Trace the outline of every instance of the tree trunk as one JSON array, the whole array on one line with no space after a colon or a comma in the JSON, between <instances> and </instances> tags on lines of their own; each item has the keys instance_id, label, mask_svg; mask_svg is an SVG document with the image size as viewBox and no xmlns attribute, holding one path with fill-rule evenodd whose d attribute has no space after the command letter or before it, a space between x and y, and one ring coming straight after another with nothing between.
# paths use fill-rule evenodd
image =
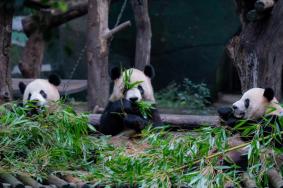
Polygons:
<instances>
[{"instance_id":1,"label":"tree trunk","mask_svg":"<svg viewBox=\"0 0 283 188\"><path fill-rule=\"evenodd\" d=\"M110 0L89 0L88 11L88 23L87 46L87 52L88 74L88 99L89 107L92 111L96 106L103 107L107 104L108 100L109 92L109 86L108 63L109 43L109 39L117 32L130 25L129 21L121 24L109 31L108 24L108 19Z\"/></svg>"},{"instance_id":2,"label":"tree trunk","mask_svg":"<svg viewBox=\"0 0 283 188\"><path fill-rule=\"evenodd\" d=\"M249 22L246 18L249 10L254 8L252 3L248 4L244 2L246 0L236 0L240 14L242 25L242 30L240 34L231 39L230 43L228 44L227 49L233 63L237 69L240 78L241 86L243 92L253 87L270 87L274 89L277 98L280 99L282 95L282 76L283 54L282 52L283 48L283 26L282 22L283 12L283 1L277 1L274 5L273 9L263 12L255 12L260 16L253 22Z\"/></svg>"},{"instance_id":3,"label":"tree trunk","mask_svg":"<svg viewBox=\"0 0 283 188\"><path fill-rule=\"evenodd\" d=\"M148 10L148 0L139 1L137 0L131 0L132 7L134 14L137 32L136 40L135 61L135 67L139 69L143 70L145 66L146 65L150 64L151 43L151 39L152 35L151 26Z\"/></svg>"},{"instance_id":4,"label":"tree trunk","mask_svg":"<svg viewBox=\"0 0 283 188\"><path fill-rule=\"evenodd\" d=\"M108 29L108 22L109 4L109 0L89 0L88 17L87 52L88 74L88 97L89 105L90 109L94 109L95 105L101 106L105 106L107 104L109 93L109 87L108 64L108 54L109 52L108 47L107 38L104 38L105 31L109 30Z\"/></svg>"},{"instance_id":5,"label":"tree trunk","mask_svg":"<svg viewBox=\"0 0 283 188\"><path fill-rule=\"evenodd\" d=\"M19 68L24 78L38 78L40 75L41 68L42 62L44 56L45 42L43 38L43 33L39 31L32 33L28 40L28 41L23 51L22 56L21 63L20 61Z\"/></svg>"},{"instance_id":6,"label":"tree trunk","mask_svg":"<svg viewBox=\"0 0 283 188\"><path fill-rule=\"evenodd\" d=\"M13 12L11 11L6 10L4 7L0 7L0 103L2 103L8 101L12 99L11 90L11 85L10 64L10 60L9 55L11 44L12 24Z\"/></svg>"}]
</instances>

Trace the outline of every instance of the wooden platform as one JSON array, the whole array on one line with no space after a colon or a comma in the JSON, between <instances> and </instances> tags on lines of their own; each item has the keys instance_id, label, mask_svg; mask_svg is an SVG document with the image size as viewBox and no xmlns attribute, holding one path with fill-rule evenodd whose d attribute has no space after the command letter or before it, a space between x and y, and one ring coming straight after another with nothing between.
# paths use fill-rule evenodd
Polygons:
<instances>
[{"instance_id":1,"label":"wooden platform","mask_svg":"<svg viewBox=\"0 0 283 188\"><path fill-rule=\"evenodd\" d=\"M87 80L61 80L61 84L58 87L59 91L61 95L67 95L77 93L83 91L87 89ZM14 96L20 96L21 94L18 86L19 82L23 82L26 84L27 84L33 80L35 79L14 78L12 80L12 84L13 92Z\"/></svg>"}]
</instances>

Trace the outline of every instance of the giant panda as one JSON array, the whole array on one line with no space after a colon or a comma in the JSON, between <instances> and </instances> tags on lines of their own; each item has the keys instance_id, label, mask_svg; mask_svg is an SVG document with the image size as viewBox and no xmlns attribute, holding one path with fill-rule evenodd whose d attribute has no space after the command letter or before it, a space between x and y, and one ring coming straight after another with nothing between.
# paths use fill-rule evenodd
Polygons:
<instances>
[{"instance_id":1,"label":"giant panda","mask_svg":"<svg viewBox=\"0 0 283 188\"><path fill-rule=\"evenodd\" d=\"M283 109L278 102L274 95L273 89L269 88L251 88L243 94L241 98L237 101L233 103L231 107L223 107L218 109L219 117L223 120L224 124L230 127L234 128L239 122L254 123L258 123L263 124L263 131L264 135L271 134L272 129L269 123L274 123L276 120L277 125L281 126L280 129L283 130L281 125L279 119L283 114ZM247 162L248 160L247 155L249 150L247 147L240 150L229 152L226 155L230 160L238 165L244 170L247 166ZM231 142L227 144L231 147L242 144L246 141L251 141L253 135L242 137L242 130L234 130L234 135L229 139ZM283 144L282 140L278 138L275 142L275 146L282 148ZM237 144L231 144L232 141Z\"/></svg>"},{"instance_id":2,"label":"giant panda","mask_svg":"<svg viewBox=\"0 0 283 188\"><path fill-rule=\"evenodd\" d=\"M239 100L232 104L232 107L223 107L217 110L220 116L224 121L228 122L228 125L233 126L239 120L248 120L255 121L259 120L263 117L275 117L282 116L283 114L283 109L275 97L273 89L269 88L252 88L245 92Z\"/></svg>"},{"instance_id":3,"label":"giant panda","mask_svg":"<svg viewBox=\"0 0 283 188\"><path fill-rule=\"evenodd\" d=\"M114 83L112 94L110 96L109 101L100 119L100 123L98 127L97 126L98 131L105 135L116 135L126 130L133 130L138 133L147 125L152 122L155 125L160 124L161 121L159 113L155 105L156 102L154 96L154 92L152 87L151 80L154 76L155 72L153 67L149 65L146 65L143 71L133 68L123 71L118 67L111 68L110 75L111 78ZM141 101L146 101L152 103L154 107L150 110L150 114L148 117L144 117L138 107L137 103ZM126 89L124 81L127 74L130 76L129 80L130 84L134 83L138 83L136 86L130 89Z\"/></svg>"},{"instance_id":4,"label":"giant panda","mask_svg":"<svg viewBox=\"0 0 283 188\"><path fill-rule=\"evenodd\" d=\"M19 87L20 91L23 95L23 100L22 98L23 105L24 105L30 102L33 103L34 108L30 111L31 115L38 112L42 107L46 107L50 113L57 109L57 104L54 103L60 99L60 95L57 86L59 86L61 82L60 78L57 75L53 74L48 77L48 80L44 79L36 79L32 81L28 84L22 83L24 82L19 82Z\"/></svg>"}]
</instances>

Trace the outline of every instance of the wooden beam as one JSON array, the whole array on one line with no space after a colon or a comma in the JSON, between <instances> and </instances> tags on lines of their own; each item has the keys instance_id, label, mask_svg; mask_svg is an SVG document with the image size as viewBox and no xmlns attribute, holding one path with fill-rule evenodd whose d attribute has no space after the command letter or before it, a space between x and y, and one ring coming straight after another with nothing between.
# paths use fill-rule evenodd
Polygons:
<instances>
[{"instance_id":1,"label":"wooden beam","mask_svg":"<svg viewBox=\"0 0 283 188\"><path fill-rule=\"evenodd\" d=\"M113 35L122 30L126 28L127 27L131 26L131 22L129 21L125 21L127 22L122 22L124 23L120 24L116 27L106 32L106 35L105 33L104 38L108 39L112 37Z\"/></svg>"},{"instance_id":2,"label":"wooden beam","mask_svg":"<svg viewBox=\"0 0 283 188\"><path fill-rule=\"evenodd\" d=\"M193 115L187 115L167 114L161 114L161 118L162 122L166 125L168 125L172 128L177 129L189 129L198 128L204 125L215 127L220 124L220 121L218 116L213 116ZM94 125L99 125L99 122L101 114L90 114L89 117L89 122Z\"/></svg>"}]
</instances>

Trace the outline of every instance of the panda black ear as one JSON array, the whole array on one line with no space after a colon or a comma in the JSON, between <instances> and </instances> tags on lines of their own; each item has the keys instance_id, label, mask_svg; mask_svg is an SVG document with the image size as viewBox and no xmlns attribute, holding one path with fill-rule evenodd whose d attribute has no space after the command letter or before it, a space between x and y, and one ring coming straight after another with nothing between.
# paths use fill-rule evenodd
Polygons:
<instances>
[{"instance_id":1,"label":"panda black ear","mask_svg":"<svg viewBox=\"0 0 283 188\"><path fill-rule=\"evenodd\" d=\"M18 84L21 94L24 94L25 88L26 90L26 86L23 82L19 82L19 86Z\"/></svg>"},{"instance_id":2,"label":"panda black ear","mask_svg":"<svg viewBox=\"0 0 283 188\"><path fill-rule=\"evenodd\" d=\"M120 78L121 74L121 69L118 67L113 67L110 72L110 76L112 80L116 80L116 79Z\"/></svg>"},{"instance_id":3,"label":"panda black ear","mask_svg":"<svg viewBox=\"0 0 283 188\"><path fill-rule=\"evenodd\" d=\"M51 74L50 76L49 74L48 80L50 83L56 86L59 86L61 82L60 77L59 76L55 74Z\"/></svg>"},{"instance_id":4,"label":"panda black ear","mask_svg":"<svg viewBox=\"0 0 283 188\"><path fill-rule=\"evenodd\" d=\"M146 65L144 69L144 71L145 75L152 79L152 77L153 79L155 75L155 71L152 65Z\"/></svg>"},{"instance_id":5,"label":"panda black ear","mask_svg":"<svg viewBox=\"0 0 283 188\"><path fill-rule=\"evenodd\" d=\"M265 90L263 96L269 101L271 101L274 97L274 93L273 89L269 88L265 88Z\"/></svg>"}]
</instances>

